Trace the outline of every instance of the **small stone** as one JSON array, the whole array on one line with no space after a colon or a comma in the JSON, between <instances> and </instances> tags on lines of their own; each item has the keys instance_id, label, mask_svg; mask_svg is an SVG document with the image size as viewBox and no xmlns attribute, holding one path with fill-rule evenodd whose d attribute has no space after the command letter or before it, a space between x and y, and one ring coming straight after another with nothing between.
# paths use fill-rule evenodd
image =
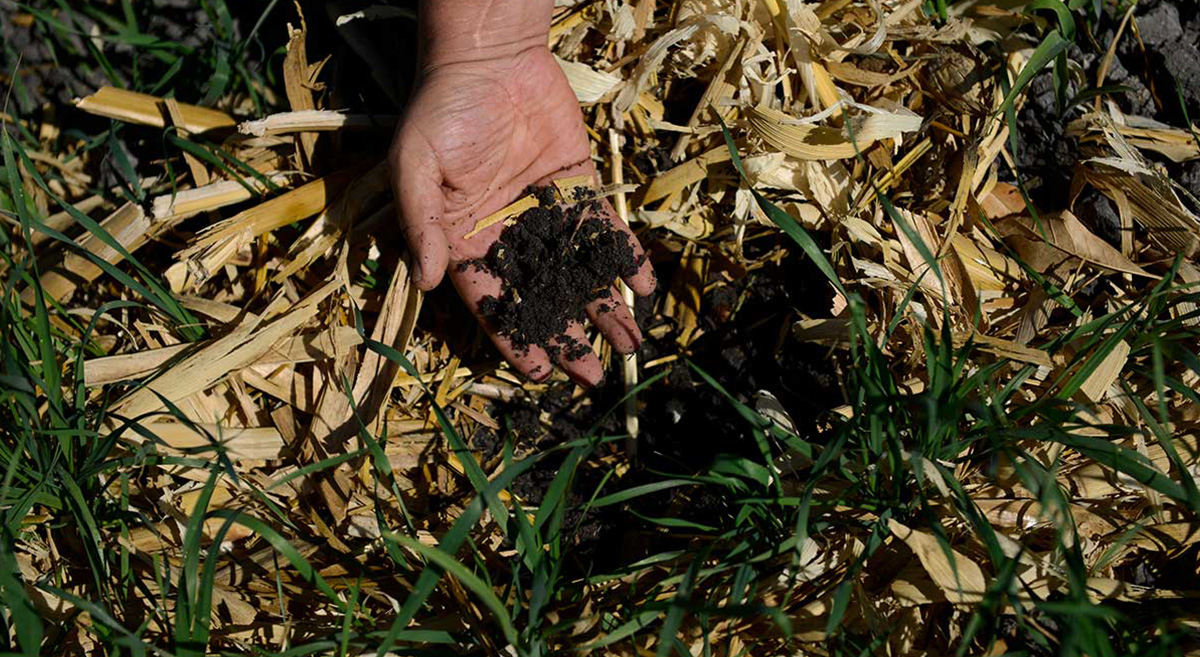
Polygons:
<instances>
[{"instance_id":1,"label":"small stone","mask_svg":"<svg viewBox=\"0 0 1200 657\"><path fill-rule=\"evenodd\" d=\"M1144 15L1137 18L1139 33L1144 43L1148 46L1159 46L1172 44L1182 38L1183 34L1178 8L1172 3L1164 2L1159 4Z\"/></svg>"}]
</instances>

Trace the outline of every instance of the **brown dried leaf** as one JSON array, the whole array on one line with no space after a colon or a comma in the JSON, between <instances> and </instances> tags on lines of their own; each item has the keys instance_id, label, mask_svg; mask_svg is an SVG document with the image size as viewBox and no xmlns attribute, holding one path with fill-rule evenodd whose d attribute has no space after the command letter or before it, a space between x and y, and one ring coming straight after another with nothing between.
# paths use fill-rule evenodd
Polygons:
<instances>
[{"instance_id":1,"label":"brown dried leaf","mask_svg":"<svg viewBox=\"0 0 1200 657\"><path fill-rule=\"evenodd\" d=\"M802 122L780 111L766 107L755 107L748 112L748 120L754 131L773 147L803 160L835 160L852 158L879 140L899 137L903 133L916 131L922 123L921 117L903 109L894 111L876 110L857 122L852 138L849 132L809 122Z\"/></svg>"},{"instance_id":2,"label":"brown dried leaf","mask_svg":"<svg viewBox=\"0 0 1200 657\"><path fill-rule=\"evenodd\" d=\"M913 551L926 571L949 601L958 604L980 603L987 588L987 583L979 566L957 550L944 548L935 537L925 532L915 530L893 519L889 521L889 530Z\"/></svg>"},{"instance_id":3,"label":"brown dried leaf","mask_svg":"<svg viewBox=\"0 0 1200 657\"><path fill-rule=\"evenodd\" d=\"M1032 217L1018 217L1002 224L1017 224L1024 228L1025 236L1036 239L1044 236L1049 244L1065 253L1106 269L1148 277L1154 277L1131 261L1110 245L1087 229L1070 211L1065 210L1060 213L1040 216L1040 226Z\"/></svg>"}]
</instances>

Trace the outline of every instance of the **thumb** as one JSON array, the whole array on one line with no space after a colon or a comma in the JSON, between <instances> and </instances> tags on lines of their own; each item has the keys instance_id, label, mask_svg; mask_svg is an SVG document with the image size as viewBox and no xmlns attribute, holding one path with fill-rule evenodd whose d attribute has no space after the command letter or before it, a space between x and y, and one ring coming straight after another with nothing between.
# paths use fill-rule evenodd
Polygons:
<instances>
[{"instance_id":1,"label":"thumb","mask_svg":"<svg viewBox=\"0 0 1200 657\"><path fill-rule=\"evenodd\" d=\"M410 250L413 254L414 270L413 279L418 288L429 291L441 282L448 264L448 247L441 223L444 210L444 197L441 186L442 176L437 157L426 139L418 133L402 129L395 140L389 159L392 169L392 179L400 223Z\"/></svg>"}]
</instances>

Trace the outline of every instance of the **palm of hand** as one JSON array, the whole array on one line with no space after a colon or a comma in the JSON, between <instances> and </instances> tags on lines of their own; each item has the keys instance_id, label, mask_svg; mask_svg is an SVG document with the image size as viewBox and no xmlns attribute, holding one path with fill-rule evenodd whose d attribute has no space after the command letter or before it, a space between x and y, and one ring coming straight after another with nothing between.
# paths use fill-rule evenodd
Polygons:
<instances>
[{"instance_id":1,"label":"palm of hand","mask_svg":"<svg viewBox=\"0 0 1200 657\"><path fill-rule=\"evenodd\" d=\"M417 129L426 137L442 169L445 205L442 220L454 261L482 256L495 238L492 234L465 239L461 237L473 228L476 221L506 206L530 185L589 160L590 153L575 97L548 51L545 57L530 56L523 67L504 70L485 63L482 70L447 70L434 72L414 103L414 112L428 107L433 115L418 117Z\"/></svg>"},{"instance_id":2,"label":"palm of hand","mask_svg":"<svg viewBox=\"0 0 1200 657\"><path fill-rule=\"evenodd\" d=\"M417 259L417 284L426 289L435 286L448 266L450 277L466 303L476 315L481 298L500 293L500 281L471 267L461 272L453 263L484 256L503 230L499 224L469 238L465 237L479 220L505 207L529 186L572 175L595 175L587 135L576 98L549 50L537 47L504 62L469 62L429 71L401 125L392 157L398 180L397 194L406 235ZM587 313L616 349L627 354L636 349L642 338L627 308L614 313ZM491 334L502 354L527 375L538 380L550 374L550 360L541 348L515 349L505 338ZM602 367L594 354L572 362L558 362L575 380L594 385L602 376ZM655 287L652 270L647 262L629 283L638 293L647 294ZM567 332L575 340L586 339L581 326L573 325ZM613 216L615 225L625 226Z\"/></svg>"}]
</instances>

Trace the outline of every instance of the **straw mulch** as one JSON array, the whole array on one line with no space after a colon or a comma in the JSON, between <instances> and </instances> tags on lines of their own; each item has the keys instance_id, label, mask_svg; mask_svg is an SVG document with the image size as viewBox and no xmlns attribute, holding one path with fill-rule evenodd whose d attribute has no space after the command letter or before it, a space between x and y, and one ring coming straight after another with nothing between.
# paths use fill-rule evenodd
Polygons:
<instances>
[{"instance_id":1,"label":"straw mulch","mask_svg":"<svg viewBox=\"0 0 1200 657\"><path fill-rule=\"evenodd\" d=\"M752 185L820 240L847 292L864 299L873 335L898 327L886 345L898 377L916 391L925 385L924 325L977 344L972 367L1005 359L1037 367L1014 402L1052 393L1069 362L1036 346L1078 324L1137 299L1183 255L1179 278L1195 282L1200 222L1147 154L1183 161L1200 155L1188 131L1147 123L1101 100L1078 109L1069 129L1086 151L1073 179L1114 200L1122 222L1121 244L1109 245L1070 211L1029 213L1012 178L1013 159L993 59L981 54L980 43L997 42L1013 77L1032 53L1028 16L986 4L962 3L940 27L922 14L921 2L638 0L558 9L551 39L584 109L605 184L624 181L615 201L660 261L679 261L644 325L677 351L623 367L599 340L601 356L632 384L681 358L706 328L700 320L706 285L741 279L794 249L749 193ZM220 441L238 478L222 477L209 508L238 508L272 523L339 590L357 579L334 561L346 554L363 565L363 603L387 615L394 604L379 551L380 518L398 527L407 513L422 542L433 546L474 492L439 429L434 401L462 436L503 426L495 402L538 398L546 387L525 383L496 358L470 359L433 333L415 329L424 299L408 281L383 152L334 172L314 165L314 153L369 130L385 144L394 119L330 112L321 90L323 53L306 51L304 30L296 27L283 65L290 113L255 119L105 88L79 102L79 109L126 122L222 139L225 152L256 170L255 176L190 155L148 175L153 205L112 207L63 189L130 252L162 266L161 276L212 337L189 344L154 311L125 307L96 325L109 355L87 360L85 373L94 404L109 400L111 416L138 417L168 453L184 453ZM1196 540L1184 514L1152 491L1070 451L1037 447L1031 452L1057 465L1093 576L1095 599L1135 600L1172 595L1121 579L1126 561L1149 551L1178 550ZM327 606L264 538L236 525L224 539L243 556L219 572L213 640L222 645L271 645L336 629ZM946 525L960 542L949 556L927 530L892 522L893 538L911 550L872 609L857 609L847 622L891 627L890 649L901 655L919 639L930 609L958 621L986 587L979 551L947 509ZM997 471L956 473L1010 549L1025 545L1018 577L1032 595L1048 595L1064 583L1041 532L1055 522L1002 463ZM154 466L129 481L128 504L151 523L110 539L142 556L179 564L183 528L208 474L185 466ZM807 544L807 562L784 608L806 642L821 642L830 599L821 582L863 549L864 535ZM1092 408L1098 423L1143 426L1130 395L1155 403L1152 383L1134 374L1128 348L1116 348L1073 397ZM85 316L105 301L132 294L82 258L47 245L42 284L49 295ZM826 283L829 307L810 317L791 312L779 326L781 340L822 344L836 360L848 332L847 299ZM376 483L367 454L258 494L249 494L314 463L361 449L360 427L383 440L404 505ZM578 645L602 636L598 613L615 611L621 579L588 587L571 640ZM1195 467L1200 416L1192 402L1175 394L1164 401L1184 463ZM1070 293L1100 285L1104 300L1078 317L1062 312L1031 273ZM486 615L448 578L439 590L450 629L475 623ZM1162 446L1135 433L1123 441L1166 473L1173 469ZM770 631L768 619L726 619L709 630L723 637ZM474 541L486 561L512 556L486 521ZM417 377L365 346L364 337L407 354ZM728 125L744 160L745 180L733 169L718 118ZM782 604L789 579L772 577L758 588L764 601ZM44 546L21 555L32 572L67 547ZM94 237L80 237L82 245L116 264L120 254ZM47 614L65 618L73 605L40 592ZM48 153L38 164L60 167L68 181L80 165ZM1129 517L1154 519L1131 538L1125 535ZM125 430L124 449L136 451L145 434ZM936 255L943 281L928 271L923 248ZM50 224L83 235L62 212ZM1195 386L1195 376L1168 362L1168 371ZM182 235L176 228L198 217L203 229ZM273 520L267 502L284 511L292 526ZM663 166L633 166L650 151ZM685 626L685 643L699 640L698 628ZM502 465L494 457L481 463L490 475ZM288 609L288 627L273 622L281 608ZM625 420L636 431L636 403ZM592 403L577 390L576 407ZM626 456L605 452L612 465Z\"/></svg>"}]
</instances>

